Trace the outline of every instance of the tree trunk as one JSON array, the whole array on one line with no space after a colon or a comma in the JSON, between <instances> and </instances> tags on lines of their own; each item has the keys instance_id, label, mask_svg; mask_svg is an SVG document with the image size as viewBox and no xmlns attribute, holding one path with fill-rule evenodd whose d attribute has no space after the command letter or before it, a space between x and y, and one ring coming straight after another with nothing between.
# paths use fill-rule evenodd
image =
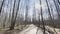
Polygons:
<instances>
[{"instance_id":1,"label":"tree trunk","mask_svg":"<svg viewBox=\"0 0 60 34\"><path fill-rule=\"evenodd\" d=\"M4 5L4 0L3 1L1 5L0 12L1 14L3 3Z\"/></svg>"},{"instance_id":2,"label":"tree trunk","mask_svg":"<svg viewBox=\"0 0 60 34\"><path fill-rule=\"evenodd\" d=\"M12 15L13 17L12 18L13 19L11 23L11 27L10 27L10 30L13 30L14 29L15 23L16 22L17 14L18 14L18 10L19 10L19 3L20 3L20 0L18 1L18 6L16 12L15 18L14 18L14 14ZM16 0L14 1L14 7L15 7L15 2L16 2ZM13 13L14 13L14 8L13 8ZM14 18L14 19L13 18Z\"/></svg>"}]
</instances>

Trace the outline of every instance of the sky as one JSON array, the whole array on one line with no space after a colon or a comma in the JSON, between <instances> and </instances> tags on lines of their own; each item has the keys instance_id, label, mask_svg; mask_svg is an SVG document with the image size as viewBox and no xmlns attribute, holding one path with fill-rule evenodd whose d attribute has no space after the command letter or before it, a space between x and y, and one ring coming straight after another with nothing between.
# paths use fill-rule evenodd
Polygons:
<instances>
[{"instance_id":1,"label":"sky","mask_svg":"<svg viewBox=\"0 0 60 34\"><path fill-rule=\"evenodd\" d=\"M38 22L38 19L40 18L41 20L41 14L40 14L40 17L38 17L39 15L39 13L42 13L41 12L40 8L41 9L40 7L42 7L43 17L45 20L48 19L49 16L48 9L47 5L45 0L41 0L41 4L40 6L40 1L38 0L20 0L19 9L18 12L18 16L23 18L24 21L25 19L26 12L25 14L26 10L26 5L28 5L28 14L27 18L28 16L28 21L33 21L31 20L35 17ZM7 15L8 18L9 16L10 10L11 12L11 16L12 14L13 7L14 3L14 0L5 0L2 10L2 15ZM53 0L47 0L48 2L49 7L51 14L52 14L53 11L53 15L50 16L52 16L52 19L54 14L54 20L55 18L56 20L58 13L57 15L57 11ZM19 0L16 0L15 8L14 9L14 13L16 13L16 9L18 6L18 2ZM33 17L33 13L36 13L36 16ZM1 1L3 0L0 0L0 4L1 6ZM35 7L35 12L34 9L34 5ZM54 0L56 1L57 1L58 0ZM56 2L56 3L57 3L58 2ZM59 6L60 8L60 5ZM3 14L3 12L4 12L4 13ZM60 1L60 0L59 0L59 1Z\"/></svg>"}]
</instances>

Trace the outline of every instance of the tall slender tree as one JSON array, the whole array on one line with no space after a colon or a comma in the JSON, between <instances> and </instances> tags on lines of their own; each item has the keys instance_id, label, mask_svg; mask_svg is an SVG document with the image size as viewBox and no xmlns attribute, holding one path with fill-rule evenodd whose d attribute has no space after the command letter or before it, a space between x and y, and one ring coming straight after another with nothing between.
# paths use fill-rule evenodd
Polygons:
<instances>
[{"instance_id":1,"label":"tall slender tree","mask_svg":"<svg viewBox=\"0 0 60 34\"><path fill-rule=\"evenodd\" d=\"M5 0L3 0L2 5L1 3L0 13L1 13L3 5Z\"/></svg>"},{"instance_id":2,"label":"tall slender tree","mask_svg":"<svg viewBox=\"0 0 60 34\"><path fill-rule=\"evenodd\" d=\"M29 4L29 0L25 0L25 11L26 9L25 14L25 21L27 24L28 16L28 11L29 7L28 9ZM25 23L24 28L26 25Z\"/></svg>"},{"instance_id":3,"label":"tall slender tree","mask_svg":"<svg viewBox=\"0 0 60 34\"><path fill-rule=\"evenodd\" d=\"M3 28L5 28L6 21L8 12L7 11L7 7L8 9L9 1L8 4L5 6L7 6L5 16L5 18L3 22Z\"/></svg>"},{"instance_id":4,"label":"tall slender tree","mask_svg":"<svg viewBox=\"0 0 60 34\"><path fill-rule=\"evenodd\" d=\"M57 0L59 4L60 4L60 1L58 0Z\"/></svg>"},{"instance_id":5,"label":"tall slender tree","mask_svg":"<svg viewBox=\"0 0 60 34\"><path fill-rule=\"evenodd\" d=\"M46 3L48 8L48 12L52 23L51 23L53 27L53 23L54 25L54 30L56 33L57 34L56 30L55 29L56 26L55 25L54 20L53 22L54 18L53 20L54 16L52 19L52 16L50 15L52 15L50 11L49 6L47 0L46 1ZM52 11L52 13L53 13L53 12Z\"/></svg>"},{"instance_id":6,"label":"tall slender tree","mask_svg":"<svg viewBox=\"0 0 60 34\"><path fill-rule=\"evenodd\" d=\"M36 19L36 15L35 6L35 2L34 2L33 13L33 24L35 20Z\"/></svg>"},{"instance_id":7,"label":"tall slender tree","mask_svg":"<svg viewBox=\"0 0 60 34\"><path fill-rule=\"evenodd\" d=\"M36 33L37 34L38 34L38 33L40 26L40 14L41 14L39 10L38 11L38 21L39 19L38 23L39 22L37 26L38 27ZM41 3L41 1L39 2ZM40 5L41 5L42 4L40 4ZM40 8L40 7L39 6L39 8Z\"/></svg>"},{"instance_id":8,"label":"tall slender tree","mask_svg":"<svg viewBox=\"0 0 60 34\"><path fill-rule=\"evenodd\" d=\"M16 0L14 0L14 4L13 8L12 19L11 23L10 30L13 30L15 25L16 20L19 7L20 0L18 2L18 6L16 12L15 19L14 16L14 12L15 4ZM13 18L14 18L14 19L13 20Z\"/></svg>"},{"instance_id":9,"label":"tall slender tree","mask_svg":"<svg viewBox=\"0 0 60 34\"><path fill-rule=\"evenodd\" d=\"M57 12L60 19L59 8L59 4L58 6L59 0L55 1L56 0L53 0L57 11Z\"/></svg>"},{"instance_id":10,"label":"tall slender tree","mask_svg":"<svg viewBox=\"0 0 60 34\"><path fill-rule=\"evenodd\" d=\"M12 13L11 23L10 30L14 29L14 25L13 27L14 23L13 25L14 16L14 12L15 4L16 0L14 0L13 12Z\"/></svg>"},{"instance_id":11,"label":"tall slender tree","mask_svg":"<svg viewBox=\"0 0 60 34\"><path fill-rule=\"evenodd\" d=\"M29 0L26 0L26 8L25 17L25 21L26 21L28 17L27 18L28 14L28 6Z\"/></svg>"},{"instance_id":12,"label":"tall slender tree","mask_svg":"<svg viewBox=\"0 0 60 34\"><path fill-rule=\"evenodd\" d=\"M10 3L9 19L8 22L9 22L9 26L10 26L10 22L11 22L11 11L13 11L11 9L12 8L12 5L11 5L12 4L12 0L10 0L9 4ZM8 0L9 1L9 0Z\"/></svg>"},{"instance_id":13,"label":"tall slender tree","mask_svg":"<svg viewBox=\"0 0 60 34\"><path fill-rule=\"evenodd\" d=\"M45 24L43 20L43 16L42 7L42 1L40 0L40 2L41 8L40 6L41 10L40 8L41 12L41 21L43 25L43 30L44 28L43 34L45 34Z\"/></svg>"}]
</instances>

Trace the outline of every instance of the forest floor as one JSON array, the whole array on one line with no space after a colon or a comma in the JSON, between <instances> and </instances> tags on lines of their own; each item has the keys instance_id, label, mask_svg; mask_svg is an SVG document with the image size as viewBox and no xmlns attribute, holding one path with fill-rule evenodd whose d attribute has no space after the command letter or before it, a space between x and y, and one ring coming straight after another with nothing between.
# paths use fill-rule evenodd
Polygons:
<instances>
[{"instance_id":1,"label":"forest floor","mask_svg":"<svg viewBox=\"0 0 60 34\"><path fill-rule=\"evenodd\" d=\"M27 27L28 26L24 27L24 29L23 30L17 29L16 28L13 30L8 30L9 28L2 29L0 30L0 34L36 34L37 31L37 33L38 34L43 34L43 29L39 28L39 30L37 26L36 28L36 26L32 24L30 25ZM60 29L56 28L51 28L53 27L46 26L46 32L45 30L46 34L60 34ZM37 28L38 29L38 33L37 30ZM54 29L55 29L55 30L54 31Z\"/></svg>"}]
</instances>

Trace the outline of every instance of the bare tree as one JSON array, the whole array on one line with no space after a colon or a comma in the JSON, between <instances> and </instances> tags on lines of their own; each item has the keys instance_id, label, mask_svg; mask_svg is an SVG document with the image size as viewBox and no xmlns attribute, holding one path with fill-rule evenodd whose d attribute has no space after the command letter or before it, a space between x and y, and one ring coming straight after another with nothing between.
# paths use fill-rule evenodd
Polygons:
<instances>
[{"instance_id":1,"label":"bare tree","mask_svg":"<svg viewBox=\"0 0 60 34\"><path fill-rule=\"evenodd\" d=\"M13 23L14 17L14 12L15 4L16 0L14 0L14 3L12 15L11 23L10 30L14 29Z\"/></svg>"},{"instance_id":2,"label":"bare tree","mask_svg":"<svg viewBox=\"0 0 60 34\"><path fill-rule=\"evenodd\" d=\"M0 13L1 13L3 5L5 0L3 0L2 5L1 3Z\"/></svg>"},{"instance_id":3,"label":"bare tree","mask_svg":"<svg viewBox=\"0 0 60 34\"><path fill-rule=\"evenodd\" d=\"M45 24L43 20L43 17L42 6L40 7L41 9L40 8L41 12L41 21L43 26L44 32L43 30L43 34L45 34ZM41 0L40 0L40 5L42 5L41 1L42 2Z\"/></svg>"},{"instance_id":4,"label":"bare tree","mask_svg":"<svg viewBox=\"0 0 60 34\"><path fill-rule=\"evenodd\" d=\"M59 4L58 6L59 0L55 1L56 0L53 0L57 11L58 15L59 19L60 18L59 9Z\"/></svg>"},{"instance_id":5,"label":"bare tree","mask_svg":"<svg viewBox=\"0 0 60 34\"><path fill-rule=\"evenodd\" d=\"M12 9L11 11L12 6L11 3L12 5L12 0L10 0L10 5L11 5L10 8L9 14L9 18L8 23L9 21L9 27L10 25L11 19L11 15ZM9 1L9 0L8 0L8 1Z\"/></svg>"},{"instance_id":6,"label":"bare tree","mask_svg":"<svg viewBox=\"0 0 60 34\"><path fill-rule=\"evenodd\" d=\"M49 6L47 0L46 1L46 3L48 8L48 12L52 23L50 23L55 25L54 26L54 30L56 33L57 34L56 30L55 29L56 26L54 22L54 18L53 11L52 12L52 14L51 14ZM52 16L51 15L53 15L53 19ZM50 9L52 10L54 9ZM52 25L52 26L53 26L53 25Z\"/></svg>"},{"instance_id":7,"label":"bare tree","mask_svg":"<svg viewBox=\"0 0 60 34\"><path fill-rule=\"evenodd\" d=\"M14 0L13 12L12 15L11 25L10 30L13 30L15 25L16 20L19 7L20 0L19 0L18 5L16 12L15 19L14 16L14 12L15 4L16 0Z\"/></svg>"},{"instance_id":8,"label":"bare tree","mask_svg":"<svg viewBox=\"0 0 60 34\"><path fill-rule=\"evenodd\" d=\"M5 16L5 18L3 22L3 28L5 28L5 24L7 20L6 21L8 13L7 10L9 3L8 1L8 4L5 6L7 6Z\"/></svg>"},{"instance_id":9,"label":"bare tree","mask_svg":"<svg viewBox=\"0 0 60 34\"><path fill-rule=\"evenodd\" d=\"M60 1L58 0L57 0L59 4L60 4Z\"/></svg>"},{"instance_id":10,"label":"bare tree","mask_svg":"<svg viewBox=\"0 0 60 34\"><path fill-rule=\"evenodd\" d=\"M28 14L28 4L29 0L27 0L26 3L26 10L25 15L26 13L25 17L25 21L26 21L28 17L27 18Z\"/></svg>"},{"instance_id":11,"label":"bare tree","mask_svg":"<svg viewBox=\"0 0 60 34\"><path fill-rule=\"evenodd\" d=\"M35 2L34 2L33 13L33 24L35 20L36 19L36 15L35 6Z\"/></svg>"}]
</instances>

